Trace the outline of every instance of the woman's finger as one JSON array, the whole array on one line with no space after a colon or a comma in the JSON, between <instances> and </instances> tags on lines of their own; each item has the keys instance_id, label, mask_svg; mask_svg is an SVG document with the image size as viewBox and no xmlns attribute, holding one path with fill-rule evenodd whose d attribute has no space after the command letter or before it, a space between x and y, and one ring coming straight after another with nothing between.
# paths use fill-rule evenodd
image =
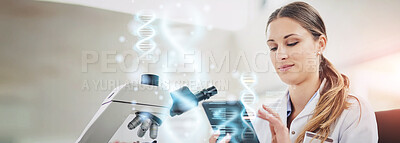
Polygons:
<instances>
[{"instance_id":1,"label":"woman's finger","mask_svg":"<svg viewBox=\"0 0 400 143\"><path fill-rule=\"evenodd\" d=\"M209 139L209 143L216 143L217 140L220 134L219 130L218 130L215 132L214 133Z\"/></svg>"},{"instance_id":2,"label":"woman's finger","mask_svg":"<svg viewBox=\"0 0 400 143\"><path fill-rule=\"evenodd\" d=\"M268 114L268 113L263 112L260 108L257 113L257 117L261 118L265 120L269 120L267 119L271 116L269 115Z\"/></svg>"},{"instance_id":3,"label":"woman's finger","mask_svg":"<svg viewBox=\"0 0 400 143\"><path fill-rule=\"evenodd\" d=\"M271 114L264 112L266 111L263 111L260 109L259 108L257 116L263 119L268 121L271 125L272 123L272 126L277 127L278 125L278 127L282 126L282 124L281 120L274 116L270 115Z\"/></svg>"},{"instance_id":4,"label":"woman's finger","mask_svg":"<svg viewBox=\"0 0 400 143\"><path fill-rule=\"evenodd\" d=\"M266 111L274 116L280 120L280 118L279 114L274 111L270 108L269 109L266 105L262 105L264 110L266 110Z\"/></svg>"},{"instance_id":5,"label":"woman's finger","mask_svg":"<svg viewBox=\"0 0 400 143\"><path fill-rule=\"evenodd\" d=\"M272 137L275 137L276 133L273 125L271 124L269 124L270 130Z\"/></svg>"},{"instance_id":6,"label":"woman's finger","mask_svg":"<svg viewBox=\"0 0 400 143\"><path fill-rule=\"evenodd\" d=\"M228 133L221 141L221 143L229 143L231 138L231 135Z\"/></svg>"},{"instance_id":7,"label":"woman's finger","mask_svg":"<svg viewBox=\"0 0 400 143\"><path fill-rule=\"evenodd\" d=\"M285 124L283 124L278 113L277 113L271 109L264 105L263 104L263 109L259 109L257 115L259 117L268 121L269 123L271 133L272 137L272 142L274 143L284 141L284 142L288 141L290 142L288 129Z\"/></svg>"}]
</instances>

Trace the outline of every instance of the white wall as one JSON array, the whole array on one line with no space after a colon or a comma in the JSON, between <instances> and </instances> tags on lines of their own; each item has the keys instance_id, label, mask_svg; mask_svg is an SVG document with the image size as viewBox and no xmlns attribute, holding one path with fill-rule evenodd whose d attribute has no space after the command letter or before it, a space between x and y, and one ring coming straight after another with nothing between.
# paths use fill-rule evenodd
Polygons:
<instances>
[{"instance_id":1,"label":"white wall","mask_svg":"<svg viewBox=\"0 0 400 143\"><path fill-rule=\"evenodd\" d=\"M88 1L84 4L74 1L77 5L45 2L5 0L0 2L0 114L2 118L0 124L0 142L11 143L67 143L74 142L97 110L100 104L113 87L128 80L137 80L142 71L130 73L121 71L118 63L110 64L109 68L116 69L116 72L105 72L102 60L107 58L100 54L107 51L115 51L119 54L132 49L133 44L137 42L137 37L132 34L128 26L133 18L132 13L140 8L158 8L157 13L165 12L158 6L163 5L164 10L170 7L171 18L162 17L154 23L160 33L154 38L165 59L165 51L180 51L176 48L184 48L189 54L193 51L204 54L212 52L217 63L214 67L218 68L226 53L229 53L229 71L223 71L228 65L224 64L220 73L212 69L208 72L193 73L163 72L164 59L150 66L150 72L158 73L165 80L177 81L198 80L227 80L229 85L212 100L237 99L244 88L239 80L240 74L231 73L236 67L239 55L244 51L251 67L260 66L269 70L257 73L258 84L255 88L261 102L269 100L268 95L285 89L285 85L277 77L270 64L268 55L261 55L256 60L255 55L266 51L264 31L267 17L272 10L289 1L268 1L263 9L260 5L263 1L235 1L230 4L226 1L218 2L209 1L181 2L181 8L176 8L178 1L170 3L158 1L136 1L133 12L126 1L113 1L116 5L110 5L98 2ZM368 1L361 3L357 1L308 1L320 12L326 23L329 41L325 55L342 71L348 75L352 81L353 92L369 98L376 110L399 108L400 96L395 96L399 91L394 85L398 85L399 80L381 81L377 79L398 79L398 62L399 42L400 22L398 6L399 1ZM171 140L173 135L179 141L195 140L202 142L209 137L209 125L201 108L197 108L168 122L171 127L162 126L160 141ZM98 53L101 60L88 66L88 72L83 72L82 55L89 51ZM113 139L123 141L134 141L136 132L124 129ZM190 22L190 9L185 8L188 4L200 10L201 23ZM185 66L182 55L178 52L174 58L178 68ZM240 62L238 72L246 72L246 65ZM202 70L206 70L205 60L203 56ZM115 54L108 58L114 62ZM86 82L90 89L82 88ZM197 33L193 35L189 33L198 29ZM124 37L126 41L120 42L120 37ZM132 64L129 58L126 64ZM182 82L176 86L183 86ZM172 130L175 134L168 134ZM165 30L169 30L169 36Z\"/></svg>"}]
</instances>

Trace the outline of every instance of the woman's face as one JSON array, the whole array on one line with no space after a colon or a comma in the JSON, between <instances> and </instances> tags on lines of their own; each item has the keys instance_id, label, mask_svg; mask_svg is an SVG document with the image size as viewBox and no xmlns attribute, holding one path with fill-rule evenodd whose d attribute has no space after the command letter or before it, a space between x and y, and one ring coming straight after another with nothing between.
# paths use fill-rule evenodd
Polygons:
<instances>
[{"instance_id":1,"label":"woman's face","mask_svg":"<svg viewBox=\"0 0 400 143\"><path fill-rule=\"evenodd\" d=\"M323 39L325 43L321 43L320 40L314 40L312 35L309 31L304 28L296 21L290 18L283 17L276 19L269 24L266 35L267 39L267 44L269 48L270 52L270 57L275 69L277 72L281 80L287 84L292 85L296 85L301 83L311 77L316 76L318 77L319 59L317 54L320 50L321 54L327 40Z\"/></svg>"}]
</instances>

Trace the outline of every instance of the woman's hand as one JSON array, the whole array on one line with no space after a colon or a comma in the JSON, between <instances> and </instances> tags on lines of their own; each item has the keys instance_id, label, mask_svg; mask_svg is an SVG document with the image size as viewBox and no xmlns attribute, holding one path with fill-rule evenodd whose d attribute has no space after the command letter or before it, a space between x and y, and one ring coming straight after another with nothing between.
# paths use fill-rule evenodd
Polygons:
<instances>
[{"instance_id":1,"label":"woman's hand","mask_svg":"<svg viewBox=\"0 0 400 143\"><path fill-rule=\"evenodd\" d=\"M285 124L283 124L278 114L271 109L269 108L265 105L263 105L263 108L265 111L264 111L261 109L258 110L258 114L257 115L258 117L268 121L269 123L271 133L272 137L272 143L290 143L289 133L288 129ZM267 112L265 112L266 110Z\"/></svg>"},{"instance_id":2,"label":"woman's hand","mask_svg":"<svg viewBox=\"0 0 400 143\"><path fill-rule=\"evenodd\" d=\"M216 143L217 140L220 134L219 130L217 130L209 139L209 143ZM229 133L218 143L229 143L229 142L231 138L230 134Z\"/></svg>"}]
</instances>

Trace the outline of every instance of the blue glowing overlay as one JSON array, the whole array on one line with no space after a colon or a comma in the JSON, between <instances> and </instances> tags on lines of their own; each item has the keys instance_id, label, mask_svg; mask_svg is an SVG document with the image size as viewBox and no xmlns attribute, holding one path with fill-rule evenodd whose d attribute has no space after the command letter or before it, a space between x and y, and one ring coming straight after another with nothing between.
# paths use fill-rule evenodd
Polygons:
<instances>
[{"instance_id":1,"label":"blue glowing overlay","mask_svg":"<svg viewBox=\"0 0 400 143\"><path fill-rule=\"evenodd\" d=\"M206 113L210 123L213 130L220 130L220 135L219 139L221 139L229 133L232 137L230 142L235 143L241 142L252 143L257 143L259 142L256 135L245 108L241 101L226 101L216 102L210 101L212 102L203 102L203 107Z\"/></svg>"}]
</instances>

